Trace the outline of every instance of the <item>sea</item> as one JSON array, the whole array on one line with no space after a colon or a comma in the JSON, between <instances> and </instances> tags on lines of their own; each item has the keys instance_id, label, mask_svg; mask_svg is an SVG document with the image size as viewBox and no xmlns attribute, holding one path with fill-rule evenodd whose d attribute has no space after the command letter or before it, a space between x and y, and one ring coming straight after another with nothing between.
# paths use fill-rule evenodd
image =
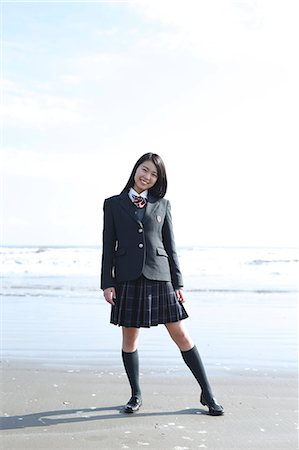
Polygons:
<instances>
[{"instance_id":1,"label":"sea","mask_svg":"<svg viewBox=\"0 0 299 450\"><path fill-rule=\"evenodd\" d=\"M211 372L215 374L237 370L242 371L297 370L298 356L298 269L299 265L298 248L211 247L185 246L177 249L184 280L185 307L190 317L183 323L199 349ZM47 366L90 367L102 365L109 368L120 367L121 328L110 324L110 307L104 300L100 287L101 247L1 247L1 359L35 362ZM182 368L179 352L163 325L140 330L140 358L144 368L157 372L180 372Z\"/></svg>"}]
</instances>

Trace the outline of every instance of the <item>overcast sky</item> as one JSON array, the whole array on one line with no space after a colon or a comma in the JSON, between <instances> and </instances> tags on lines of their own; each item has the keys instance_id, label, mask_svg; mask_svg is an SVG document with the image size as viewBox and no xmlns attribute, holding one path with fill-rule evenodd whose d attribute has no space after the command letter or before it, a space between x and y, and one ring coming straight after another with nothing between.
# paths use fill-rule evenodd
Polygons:
<instances>
[{"instance_id":1,"label":"overcast sky","mask_svg":"<svg viewBox=\"0 0 299 450\"><path fill-rule=\"evenodd\" d=\"M295 246L298 242L298 164L295 159L298 149L298 78L298 19L299 5L296 0L183 0L143 0L132 2L2 2L2 102L4 117L2 124L2 197L3 245L101 245L103 198L119 193L125 184L136 160L147 151L158 153L165 160L169 182L167 197L171 202L177 245L240 246Z\"/></svg>"}]
</instances>

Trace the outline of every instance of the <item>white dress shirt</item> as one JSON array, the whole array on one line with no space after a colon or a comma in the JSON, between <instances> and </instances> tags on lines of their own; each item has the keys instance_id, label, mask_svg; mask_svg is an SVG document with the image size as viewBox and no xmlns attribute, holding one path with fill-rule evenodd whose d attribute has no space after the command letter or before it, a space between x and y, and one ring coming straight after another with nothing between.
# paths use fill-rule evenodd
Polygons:
<instances>
[{"instance_id":1,"label":"white dress shirt","mask_svg":"<svg viewBox=\"0 0 299 450\"><path fill-rule=\"evenodd\" d=\"M146 190L140 193L140 194L136 192L133 188L130 188L129 192L128 193L129 197L133 203L134 198L133 196L143 197L143 198L147 199L148 195L148 190Z\"/></svg>"}]
</instances>

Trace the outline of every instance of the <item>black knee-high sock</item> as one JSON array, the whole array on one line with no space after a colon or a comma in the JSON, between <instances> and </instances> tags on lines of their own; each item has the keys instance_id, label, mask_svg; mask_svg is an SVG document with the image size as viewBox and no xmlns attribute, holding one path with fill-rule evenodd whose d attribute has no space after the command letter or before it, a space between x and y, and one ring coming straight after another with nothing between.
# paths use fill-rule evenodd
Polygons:
<instances>
[{"instance_id":1,"label":"black knee-high sock","mask_svg":"<svg viewBox=\"0 0 299 450\"><path fill-rule=\"evenodd\" d=\"M139 383L139 361L138 352L137 350L133 352L124 352L122 349L122 357L125 369L131 388L132 392L132 396L142 397L141 396L141 391Z\"/></svg>"},{"instance_id":2,"label":"black knee-high sock","mask_svg":"<svg viewBox=\"0 0 299 450\"><path fill-rule=\"evenodd\" d=\"M185 362L191 371L201 387L204 398L208 401L213 397L212 390L207 377L202 361L196 346L194 346L191 350L187 351L182 351L182 356Z\"/></svg>"}]
</instances>

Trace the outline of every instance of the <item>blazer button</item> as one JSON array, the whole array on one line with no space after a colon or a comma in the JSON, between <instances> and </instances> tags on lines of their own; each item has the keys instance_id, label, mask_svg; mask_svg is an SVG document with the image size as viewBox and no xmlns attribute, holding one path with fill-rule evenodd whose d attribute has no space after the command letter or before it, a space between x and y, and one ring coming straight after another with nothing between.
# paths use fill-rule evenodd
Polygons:
<instances>
[{"instance_id":1,"label":"blazer button","mask_svg":"<svg viewBox=\"0 0 299 450\"><path fill-rule=\"evenodd\" d=\"M141 229L140 227L138 230L139 233L142 233L143 231L142 227Z\"/></svg>"},{"instance_id":2,"label":"blazer button","mask_svg":"<svg viewBox=\"0 0 299 450\"><path fill-rule=\"evenodd\" d=\"M139 248L143 248L143 243L139 243Z\"/></svg>"}]
</instances>

